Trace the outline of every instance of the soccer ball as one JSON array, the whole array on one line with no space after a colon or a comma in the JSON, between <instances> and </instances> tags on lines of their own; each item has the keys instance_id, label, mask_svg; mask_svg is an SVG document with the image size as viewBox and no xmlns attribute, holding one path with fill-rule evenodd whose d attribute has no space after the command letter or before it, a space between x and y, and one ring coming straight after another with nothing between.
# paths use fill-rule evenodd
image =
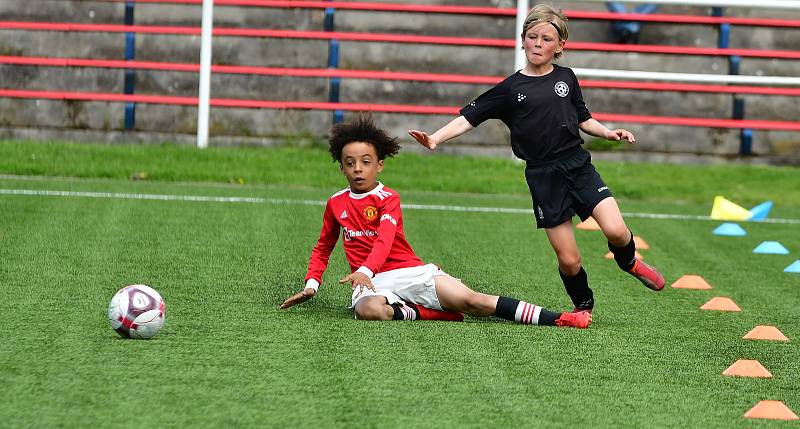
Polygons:
<instances>
[{"instance_id":1,"label":"soccer ball","mask_svg":"<svg viewBox=\"0 0 800 429\"><path fill-rule=\"evenodd\" d=\"M129 285L119 290L113 297L109 305L108 312L109 321L113 329L121 336L125 338L144 339L150 338L156 335L163 325L165 320L165 304L159 293L147 285Z\"/></svg>"}]
</instances>

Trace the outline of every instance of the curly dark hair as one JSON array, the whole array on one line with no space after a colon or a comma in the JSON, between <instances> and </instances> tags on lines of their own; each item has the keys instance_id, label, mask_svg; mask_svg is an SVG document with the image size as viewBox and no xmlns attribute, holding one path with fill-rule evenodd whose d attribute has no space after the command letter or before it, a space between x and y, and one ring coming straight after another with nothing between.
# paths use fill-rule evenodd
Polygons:
<instances>
[{"instance_id":1,"label":"curly dark hair","mask_svg":"<svg viewBox=\"0 0 800 429\"><path fill-rule=\"evenodd\" d=\"M356 142L364 142L372 145L375 149L379 160L396 155L400 149L400 145L397 138L393 138L388 136L385 131L376 126L371 116L367 115L362 115L353 121L334 125L331 130L329 136L329 151L334 161L341 163L342 151L344 147L349 143Z\"/></svg>"}]
</instances>

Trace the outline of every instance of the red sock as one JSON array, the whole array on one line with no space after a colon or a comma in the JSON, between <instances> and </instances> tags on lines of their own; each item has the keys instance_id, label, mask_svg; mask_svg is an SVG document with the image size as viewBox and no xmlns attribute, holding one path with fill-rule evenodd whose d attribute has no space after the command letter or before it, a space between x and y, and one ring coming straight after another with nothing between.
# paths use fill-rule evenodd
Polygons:
<instances>
[{"instance_id":1,"label":"red sock","mask_svg":"<svg viewBox=\"0 0 800 429\"><path fill-rule=\"evenodd\" d=\"M454 312L431 309L423 306L409 303L408 306L413 308L417 312L419 320L433 320L456 321L463 321L464 318L462 313L458 312Z\"/></svg>"}]
</instances>

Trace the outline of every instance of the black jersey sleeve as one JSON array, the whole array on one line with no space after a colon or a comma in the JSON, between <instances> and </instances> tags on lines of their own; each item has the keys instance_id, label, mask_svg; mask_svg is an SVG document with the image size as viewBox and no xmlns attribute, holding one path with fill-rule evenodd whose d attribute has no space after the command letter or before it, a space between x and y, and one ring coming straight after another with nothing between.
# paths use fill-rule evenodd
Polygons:
<instances>
[{"instance_id":1,"label":"black jersey sleeve","mask_svg":"<svg viewBox=\"0 0 800 429\"><path fill-rule=\"evenodd\" d=\"M507 102L510 85L510 77L509 77L492 88L482 94L472 102L465 106L460 110L460 114L474 127L489 119L502 119L508 106Z\"/></svg>"},{"instance_id":2,"label":"black jersey sleeve","mask_svg":"<svg viewBox=\"0 0 800 429\"><path fill-rule=\"evenodd\" d=\"M593 118L587 107L583 99L582 94L578 80L573 71L569 68L569 72L573 80L573 91L571 91L572 102L575 107L577 114L579 124Z\"/></svg>"}]
</instances>

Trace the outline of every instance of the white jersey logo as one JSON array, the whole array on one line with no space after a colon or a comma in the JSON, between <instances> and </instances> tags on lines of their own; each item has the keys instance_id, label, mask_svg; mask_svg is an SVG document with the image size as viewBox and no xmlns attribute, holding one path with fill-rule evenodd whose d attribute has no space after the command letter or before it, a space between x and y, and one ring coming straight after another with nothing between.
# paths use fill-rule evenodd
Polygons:
<instances>
[{"instance_id":1,"label":"white jersey logo","mask_svg":"<svg viewBox=\"0 0 800 429\"><path fill-rule=\"evenodd\" d=\"M554 89L556 94L561 97L566 97L569 93L569 87L565 82L561 81L560 81L555 84Z\"/></svg>"},{"instance_id":2,"label":"white jersey logo","mask_svg":"<svg viewBox=\"0 0 800 429\"><path fill-rule=\"evenodd\" d=\"M380 189L374 194L377 195L380 200L384 200L386 198L390 197L392 194L389 192L382 189Z\"/></svg>"},{"instance_id":3,"label":"white jersey logo","mask_svg":"<svg viewBox=\"0 0 800 429\"><path fill-rule=\"evenodd\" d=\"M346 210L343 210L343 211L340 216L340 219L346 219L348 216Z\"/></svg>"},{"instance_id":4,"label":"white jersey logo","mask_svg":"<svg viewBox=\"0 0 800 429\"><path fill-rule=\"evenodd\" d=\"M380 219L380 221L387 220L389 220L393 225L397 226L397 221L389 214L383 214Z\"/></svg>"},{"instance_id":5,"label":"white jersey logo","mask_svg":"<svg viewBox=\"0 0 800 429\"><path fill-rule=\"evenodd\" d=\"M518 93L517 96L517 101L519 102L523 101L526 97L524 94L520 93Z\"/></svg>"}]
</instances>

